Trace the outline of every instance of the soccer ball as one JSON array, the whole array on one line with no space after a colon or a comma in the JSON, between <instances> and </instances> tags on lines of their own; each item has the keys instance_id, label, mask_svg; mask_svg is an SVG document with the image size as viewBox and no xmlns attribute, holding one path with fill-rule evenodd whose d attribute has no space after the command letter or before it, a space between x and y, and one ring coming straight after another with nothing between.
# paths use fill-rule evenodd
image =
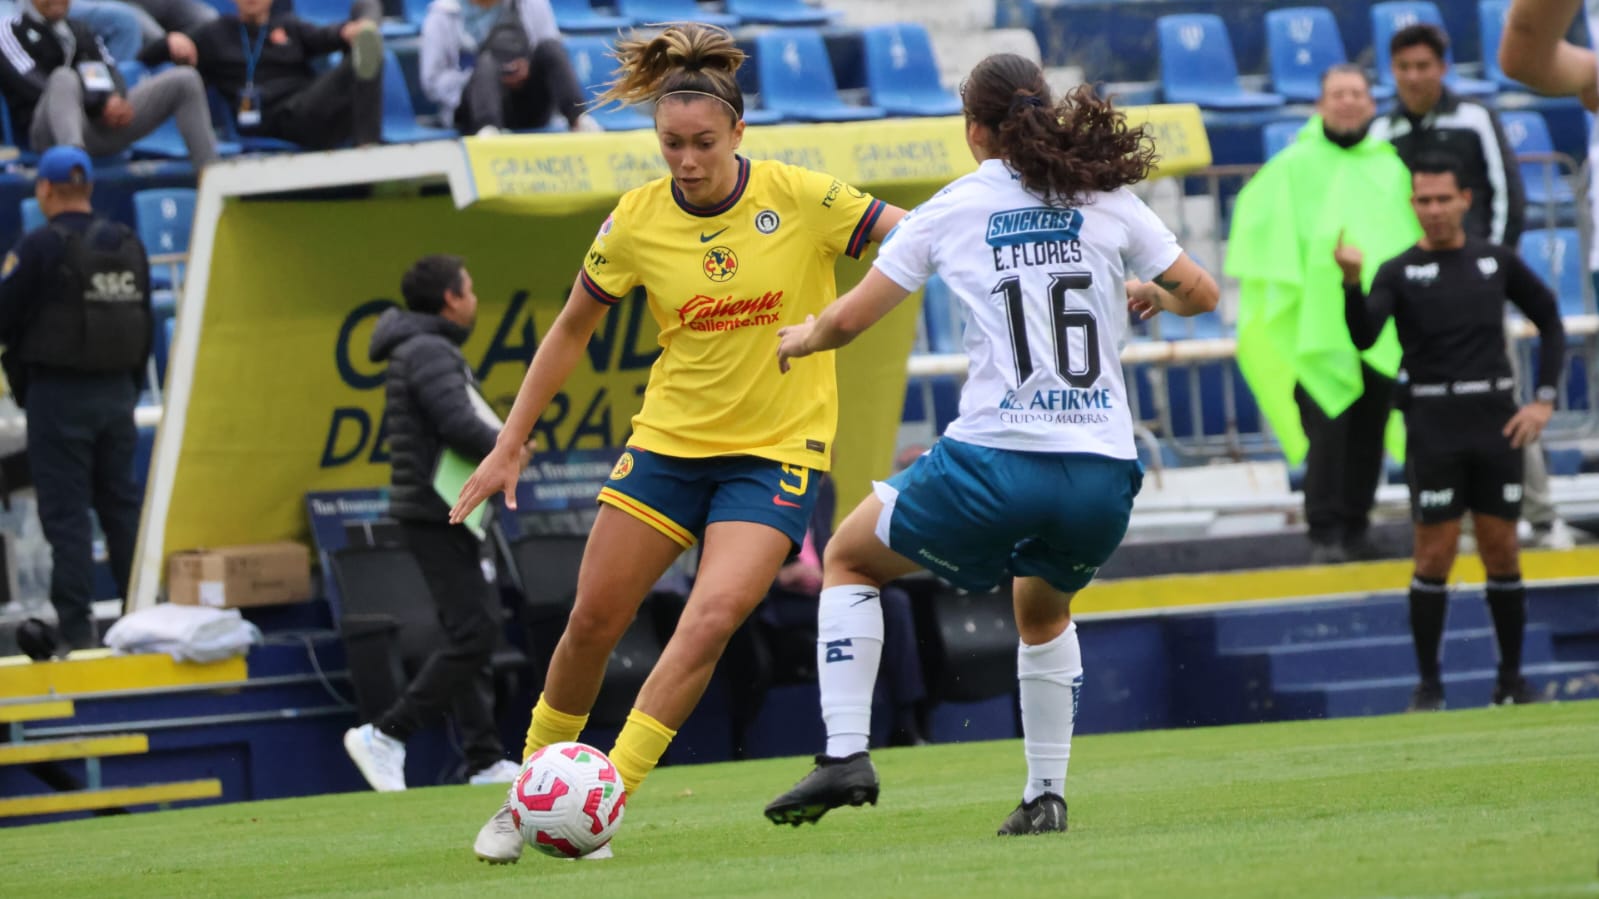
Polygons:
<instances>
[{"instance_id":1,"label":"soccer ball","mask_svg":"<svg viewBox=\"0 0 1599 899\"><path fill-rule=\"evenodd\" d=\"M547 745L527 759L512 786L510 797L511 814L525 841L539 851L556 858L576 858L591 853L608 843L620 826L626 799L620 776L606 754L583 743L567 742Z\"/></svg>"}]
</instances>

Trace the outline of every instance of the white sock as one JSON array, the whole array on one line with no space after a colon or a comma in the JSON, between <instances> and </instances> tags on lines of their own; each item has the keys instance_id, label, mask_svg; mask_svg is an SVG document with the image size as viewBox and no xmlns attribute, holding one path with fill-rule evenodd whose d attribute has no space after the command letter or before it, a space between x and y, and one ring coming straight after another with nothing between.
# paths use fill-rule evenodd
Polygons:
<instances>
[{"instance_id":1,"label":"white sock","mask_svg":"<svg viewBox=\"0 0 1599 899\"><path fill-rule=\"evenodd\" d=\"M869 586L840 586L823 590L819 598L817 658L822 714L828 735L826 754L838 759L868 749L873 694L881 656L884 628L879 588Z\"/></svg>"},{"instance_id":2,"label":"white sock","mask_svg":"<svg viewBox=\"0 0 1599 899\"><path fill-rule=\"evenodd\" d=\"M1073 621L1060 636L1049 642L1034 646L1020 643L1018 653L1018 673L1028 777L1023 796L1023 802L1031 802L1046 791L1063 797L1072 736L1083 675L1081 652L1075 625Z\"/></svg>"}]
</instances>

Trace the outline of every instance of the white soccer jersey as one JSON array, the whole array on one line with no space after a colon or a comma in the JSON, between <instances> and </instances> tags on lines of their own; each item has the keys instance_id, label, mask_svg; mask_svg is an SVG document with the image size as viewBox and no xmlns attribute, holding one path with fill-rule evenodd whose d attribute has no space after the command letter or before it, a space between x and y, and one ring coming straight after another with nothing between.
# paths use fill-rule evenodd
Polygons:
<instances>
[{"instance_id":1,"label":"white soccer jersey","mask_svg":"<svg viewBox=\"0 0 1599 899\"><path fill-rule=\"evenodd\" d=\"M956 440L993 448L1045 452L1085 452L1123 459L1137 458L1119 354L1128 324L1125 280L1131 275L1147 281L1170 267L1182 253L1174 235L1143 202L1126 189L1092 195L1079 207L1050 207L1026 189L1004 162L990 159L908 214L879 251L874 267L900 286L914 291L937 272L964 305L967 322L963 339L969 365L958 418L945 433Z\"/></svg>"}]
</instances>

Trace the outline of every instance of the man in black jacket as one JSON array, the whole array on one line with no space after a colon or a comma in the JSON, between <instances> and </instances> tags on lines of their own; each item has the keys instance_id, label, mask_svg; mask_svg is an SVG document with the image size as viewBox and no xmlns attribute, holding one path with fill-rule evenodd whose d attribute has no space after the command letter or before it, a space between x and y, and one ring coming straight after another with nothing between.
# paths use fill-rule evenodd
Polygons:
<instances>
[{"instance_id":1,"label":"man in black jacket","mask_svg":"<svg viewBox=\"0 0 1599 899\"><path fill-rule=\"evenodd\" d=\"M435 601L446 645L429 658L401 698L375 721L346 732L345 747L368 782L378 791L404 790L404 744L411 734L447 713L460 694L471 691L497 643L501 627L497 591L483 574L478 540L466 526L448 524L450 505L435 491L434 476L441 454L449 448L475 462L492 451L502 424L482 397L460 347L471 332L477 305L471 278L459 257L436 255L420 258L401 280L407 309L391 309L378 320L369 352L374 362L387 361L386 404L391 460L390 515L398 520Z\"/></svg>"},{"instance_id":2,"label":"man in black jacket","mask_svg":"<svg viewBox=\"0 0 1599 899\"><path fill-rule=\"evenodd\" d=\"M232 111L240 133L286 140L313 149L329 149L350 142L361 146L381 141L383 44L376 22L382 16L378 0L356 0L351 20L339 25L316 26L291 13L272 15L273 0L237 0L238 15L223 15L190 32L194 51L185 59L173 54L173 40L152 41L140 55L140 61L151 67L168 61L193 63L206 85L216 88ZM343 62L319 75L312 67L313 60L336 52L344 52Z\"/></svg>"},{"instance_id":3,"label":"man in black jacket","mask_svg":"<svg viewBox=\"0 0 1599 899\"><path fill-rule=\"evenodd\" d=\"M1392 112L1373 121L1371 135L1391 142L1408 168L1422 155L1447 157L1458 164L1473 199L1464 224L1468 236L1515 249L1523 229L1525 195L1518 162L1496 114L1484 104L1457 96L1445 86L1447 39L1439 27L1416 23L1396 31L1390 42L1390 58L1399 100Z\"/></svg>"},{"instance_id":4,"label":"man in black jacket","mask_svg":"<svg viewBox=\"0 0 1599 899\"><path fill-rule=\"evenodd\" d=\"M196 171L216 159L216 144L202 81L194 71L179 69L149 77L129 91L104 44L83 23L67 19L70 0L28 0L18 13L0 24L0 85L11 112L14 136L20 141L25 136L35 151L61 144L81 147L94 156L118 154L174 117ZM175 59L193 49L183 35L168 35Z\"/></svg>"}]
</instances>

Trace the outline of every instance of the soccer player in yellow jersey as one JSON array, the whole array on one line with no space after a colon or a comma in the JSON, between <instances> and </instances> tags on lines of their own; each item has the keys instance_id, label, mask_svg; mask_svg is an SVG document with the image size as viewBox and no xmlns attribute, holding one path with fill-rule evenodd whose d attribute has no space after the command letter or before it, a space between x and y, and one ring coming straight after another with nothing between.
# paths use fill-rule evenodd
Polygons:
<instances>
[{"instance_id":1,"label":"soccer player in yellow jersey","mask_svg":"<svg viewBox=\"0 0 1599 899\"><path fill-rule=\"evenodd\" d=\"M619 298L642 286L660 329L661 348L627 446L599 497L600 508L582 560L575 604L533 712L523 758L548 744L577 739L601 685L607 659L651 587L683 550L703 540L696 582L674 634L644 685L610 755L629 794L644 780L699 700L732 633L758 604L787 556L801 543L815 497L816 474L829 468L838 400L831 352L800 360L785 379L771 360L778 330L817 314L837 296L833 270L838 253L856 255L889 232L904 213L827 175L771 161L752 162L736 153L744 130L742 95L733 77L744 57L725 30L680 23L652 37L623 40L616 49L622 72L602 100L654 103L658 141L671 175L627 193L601 226L560 316L540 345L494 451L465 486L451 516L455 522L497 491L511 502L522 463L517 452L579 358L603 315ZM473 849L484 861L516 862L524 845L506 805L479 832Z\"/></svg>"}]
</instances>

